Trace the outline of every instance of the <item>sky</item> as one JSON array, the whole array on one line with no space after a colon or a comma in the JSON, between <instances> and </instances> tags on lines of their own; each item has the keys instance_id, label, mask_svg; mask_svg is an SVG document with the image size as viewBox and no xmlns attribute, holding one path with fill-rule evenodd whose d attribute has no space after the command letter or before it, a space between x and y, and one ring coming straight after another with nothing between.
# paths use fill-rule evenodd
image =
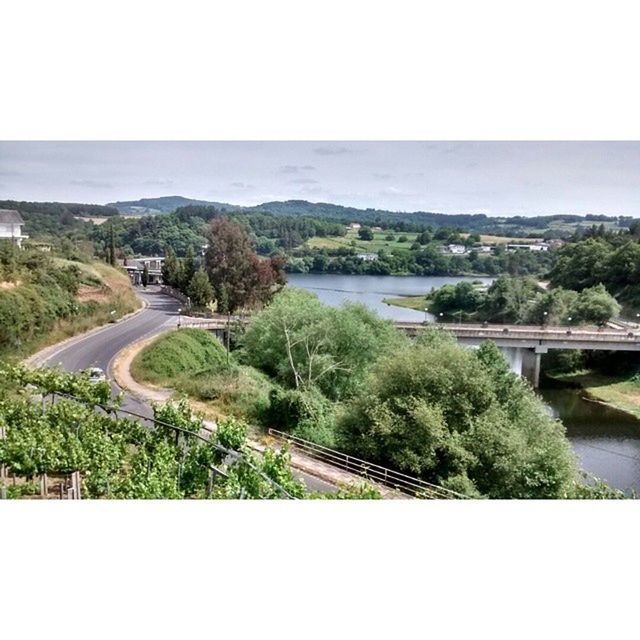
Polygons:
<instances>
[{"instance_id":1,"label":"sky","mask_svg":"<svg viewBox=\"0 0 640 640\"><path fill-rule=\"evenodd\" d=\"M483 213L490 215L602 214L640 216L640 142L311 142L148 142L121 142L111 141L61 142L13 141L0 143L0 199L97 203L172 195L244 205L252 205L274 200L298 199L396 211L424 211L448 213Z\"/></svg>"}]
</instances>

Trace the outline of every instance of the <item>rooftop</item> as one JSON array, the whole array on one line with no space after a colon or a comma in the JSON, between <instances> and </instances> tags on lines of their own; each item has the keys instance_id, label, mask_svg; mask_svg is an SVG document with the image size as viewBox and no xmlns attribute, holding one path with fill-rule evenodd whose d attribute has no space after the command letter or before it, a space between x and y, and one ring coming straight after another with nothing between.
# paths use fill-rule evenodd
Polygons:
<instances>
[{"instance_id":1,"label":"rooftop","mask_svg":"<svg viewBox=\"0 0 640 640\"><path fill-rule=\"evenodd\" d=\"M0 223L7 224L24 224L24 220L22 218L20 214L17 210L4 209L0 209Z\"/></svg>"}]
</instances>

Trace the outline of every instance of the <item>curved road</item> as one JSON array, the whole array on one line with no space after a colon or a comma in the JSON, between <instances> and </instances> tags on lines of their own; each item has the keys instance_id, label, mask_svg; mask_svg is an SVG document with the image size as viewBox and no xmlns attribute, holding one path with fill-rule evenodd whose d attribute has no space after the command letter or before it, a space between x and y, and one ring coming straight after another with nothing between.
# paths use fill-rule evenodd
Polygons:
<instances>
[{"instance_id":1,"label":"curved road","mask_svg":"<svg viewBox=\"0 0 640 640\"><path fill-rule=\"evenodd\" d=\"M129 318L113 324L108 324L86 335L72 339L35 360L39 366L59 366L66 371L79 371L92 367L98 367L104 370L111 380L111 366L117 354L131 343L157 334L169 327L177 325L180 303L176 299L161 293L158 288L149 287L146 291L137 288L136 293L147 305L146 309ZM144 402L125 392L122 408L149 418L153 416L151 408ZM298 471L294 471L295 476L303 480L310 490L328 492L336 492L336 487L320 479ZM112 388L117 393L123 390L113 381Z\"/></svg>"}]
</instances>

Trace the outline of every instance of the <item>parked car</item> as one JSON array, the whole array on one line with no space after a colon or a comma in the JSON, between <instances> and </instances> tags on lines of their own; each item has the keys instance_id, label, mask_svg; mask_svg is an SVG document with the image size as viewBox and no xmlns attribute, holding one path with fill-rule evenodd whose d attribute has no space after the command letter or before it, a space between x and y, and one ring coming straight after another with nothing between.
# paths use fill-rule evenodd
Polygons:
<instances>
[{"instance_id":1,"label":"parked car","mask_svg":"<svg viewBox=\"0 0 640 640\"><path fill-rule=\"evenodd\" d=\"M102 369L97 367L93 367L88 370L89 378L90 382L94 384L100 382L106 381L106 377L105 373Z\"/></svg>"}]
</instances>

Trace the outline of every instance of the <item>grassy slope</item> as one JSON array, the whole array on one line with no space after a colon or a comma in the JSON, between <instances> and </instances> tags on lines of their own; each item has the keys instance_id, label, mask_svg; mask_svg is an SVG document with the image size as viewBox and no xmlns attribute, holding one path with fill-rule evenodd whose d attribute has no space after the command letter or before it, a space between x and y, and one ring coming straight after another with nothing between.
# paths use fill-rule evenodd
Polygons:
<instances>
[{"instance_id":1,"label":"grassy slope","mask_svg":"<svg viewBox=\"0 0 640 640\"><path fill-rule=\"evenodd\" d=\"M156 384L162 384L173 381L176 377L184 373L195 375L201 372L224 366L226 359L226 353L219 341L205 330L186 328L161 336L149 345L138 354L132 363L131 372L134 378Z\"/></svg>"},{"instance_id":2,"label":"grassy slope","mask_svg":"<svg viewBox=\"0 0 640 640\"><path fill-rule=\"evenodd\" d=\"M377 253L381 248L390 251L394 249L409 249L417 237L417 233L407 233L383 231L384 232L374 232L374 239L371 241L364 241L359 239L357 231L349 230L346 236L342 237L314 237L309 239L306 243L307 246L314 248L325 248L329 249L346 248L355 248L358 252L367 253ZM384 238L390 233L395 236L395 241L388 241ZM398 238L403 235L407 237L407 242L398 242ZM352 240L356 242L355 247L351 245Z\"/></svg>"},{"instance_id":3,"label":"grassy slope","mask_svg":"<svg viewBox=\"0 0 640 640\"><path fill-rule=\"evenodd\" d=\"M269 393L274 386L265 375L250 367L238 365L232 358L228 366L225 348L212 334L200 329L182 329L161 336L146 347L133 359L131 372L135 380L174 389L190 397L193 406L214 419L231 415L252 421L260 419L261 413L269 406Z\"/></svg>"},{"instance_id":4,"label":"grassy slope","mask_svg":"<svg viewBox=\"0 0 640 640\"><path fill-rule=\"evenodd\" d=\"M10 359L26 357L46 347L78 334L107 323L114 317L118 318L140 308L141 303L134 292L128 276L121 271L101 262L83 263L55 258L55 262L76 265L87 276L86 280L87 284L81 285L77 298L79 302L87 302L93 300L96 304L93 313L58 321L50 332L24 344L19 352L3 354ZM111 310L116 312L112 317Z\"/></svg>"},{"instance_id":5,"label":"grassy slope","mask_svg":"<svg viewBox=\"0 0 640 640\"><path fill-rule=\"evenodd\" d=\"M627 378L607 376L593 371L581 371L572 373L556 374L548 374L553 378L579 385L593 398L609 404L614 407L640 418L640 384L633 382Z\"/></svg>"}]
</instances>

